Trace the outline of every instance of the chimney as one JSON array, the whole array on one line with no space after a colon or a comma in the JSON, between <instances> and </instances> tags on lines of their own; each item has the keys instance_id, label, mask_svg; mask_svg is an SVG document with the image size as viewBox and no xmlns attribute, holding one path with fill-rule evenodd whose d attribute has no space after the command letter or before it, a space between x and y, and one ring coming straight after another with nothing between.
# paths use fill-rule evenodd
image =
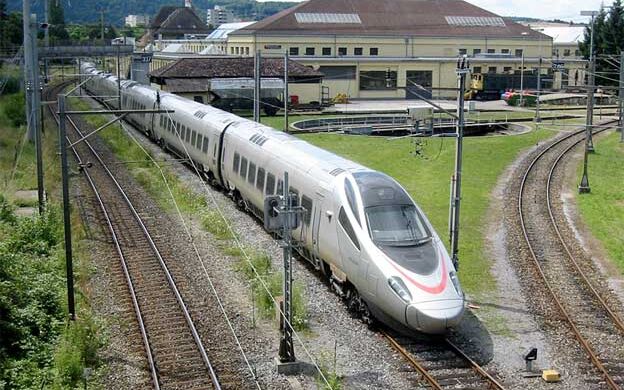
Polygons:
<instances>
[{"instance_id":1,"label":"chimney","mask_svg":"<svg viewBox=\"0 0 624 390\"><path fill-rule=\"evenodd\" d=\"M192 8L192 0L185 0L185 7L190 8Z\"/></svg>"}]
</instances>

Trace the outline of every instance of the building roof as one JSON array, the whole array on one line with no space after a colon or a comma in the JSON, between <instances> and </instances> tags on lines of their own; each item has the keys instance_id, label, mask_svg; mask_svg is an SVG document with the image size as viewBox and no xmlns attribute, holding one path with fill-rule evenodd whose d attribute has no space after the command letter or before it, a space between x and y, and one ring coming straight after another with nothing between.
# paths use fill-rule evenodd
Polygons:
<instances>
[{"instance_id":1,"label":"building roof","mask_svg":"<svg viewBox=\"0 0 624 390\"><path fill-rule=\"evenodd\" d=\"M183 58L156 70L150 73L151 78L159 79L180 78L187 78L191 79L210 78L254 77L254 58L250 57L222 57L220 58ZM284 69L283 59L279 58L264 58L261 62L261 73L262 77L283 77ZM299 79L312 78L318 78L323 77L321 73L309 67L294 61L289 61L289 78Z\"/></svg>"},{"instance_id":2,"label":"building roof","mask_svg":"<svg viewBox=\"0 0 624 390\"><path fill-rule=\"evenodd\" d=\"M543 33L553 38L553 44L576 44L583 41L585 28L584 26L549 26L538 29Z\"/></svg>"},{"instance_id":3,"label":"building roof","mask_svg":"<svg viewBox=\"0 0 624 390\"><path fill-rule=\"evenodd\" d=\"M150 24L149 28L152 32L152 34L165 33L175 33L182 34L186 33L191 34L195 33L200 34L205 34L210 31L203 21L196 15L192 8L186 7L163 6Z\"/></svg>"},{"instance_id":4,"label":"building roof","mask_svg":"<svg viewBox=\"0 0 624 390\"><path fill-rule=\"evenodd\" d=\"M536 31L461 0L308 0L232 33L231 35L262 34L307 35L329 34L383 36L387 35L418 36L444 36L455 37L472 36L514 38L522 38L533 37L537 40L541 34ZM541 39L549 39L543 35Z\"/></svg>"},{"instance_id":5,"label":"building roof","mask_svg":"<svg viewBox=\"0 0 624 390\"><path fill-rule=\"evenodd\" d=\"M222 24L211 33L206 39L226 39L228 35L232 32L248 26L256 22L244 22L226 23Z\"/></svg>"}]
</instances>

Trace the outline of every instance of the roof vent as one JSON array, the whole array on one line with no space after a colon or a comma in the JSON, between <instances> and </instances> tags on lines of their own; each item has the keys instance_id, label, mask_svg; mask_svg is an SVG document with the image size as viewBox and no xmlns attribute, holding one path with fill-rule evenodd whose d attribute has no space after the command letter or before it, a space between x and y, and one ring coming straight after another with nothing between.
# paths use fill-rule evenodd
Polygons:
<instances>
[{"instance_id":1,"label":"roof vent","mask_svg":"<svg viewBox=\"0 0 624 390\"><path fill-rule=\"evenodd\" d=\"M330 175L337 176L342 173L346 171L345 170L341 168L336 168L329 172Z\"/></svg>"},{"instance_id":2,"label":"roof vent","mask_svg":"<svg viewBox=\"0 0 624 390\"><path fill-rule=\"evenodd\" d=\"M195 116L201 119L207 114L206 112L199 110L195 112L194 115Z\"/></svg>"},{"instance_id":3,"label":"roof vent","mask_svg":"<svg viewBox=\"0 0 624 390\"><path fill-rule=\"evenodd\" d=\"M494 17L472 16L445 16L446 22L450 25L454 26L471 27L506 27L504 20L500 17Z\"/></svg>"},{"instance_id":4,"label":"roof vent","mask_svg":"<svg viewBox=\"0 0 624 390\"><path fill-rule=\"evenodd\" d=\"M295 17L298 23L317 23L340 24L362 24L361 20L358 14L336 13L295 13Z\"/></svg>"}]
</instances>

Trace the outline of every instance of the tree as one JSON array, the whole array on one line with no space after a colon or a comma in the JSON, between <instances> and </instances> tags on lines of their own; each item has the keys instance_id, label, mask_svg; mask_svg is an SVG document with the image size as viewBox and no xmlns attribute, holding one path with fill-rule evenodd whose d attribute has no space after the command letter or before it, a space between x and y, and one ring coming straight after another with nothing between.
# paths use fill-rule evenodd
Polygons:
<instances>
[{"instance_id":1,"label":"tree","mask_svg":"<svg viewBox=\"0 0 624 390\"><path fill-rule=\"evenodd\" d=\"M618 83L615 75L620 71L613 60L613 56L619 56L624 47L624 8L620 0L614 0L614 1L608 13L602 8L594 21L594 55L596 59L596 81L597 85L615 85ZM591 32L591 25L588 25L585 29L583 42L579 42L579 48L583 56L588 60L590 56Z\"/></svg>"},{"instance_id":2,"label":"tree","mask_svg":"<svg viewBox=\"0 0 624 390\"><path fill-rule=\"evenodd\" d=\"M56 0L44 0L48 1L49 7L49 35L52 42L57 41L69 40L69 35L65 27L64 11L60 1Z\"/></svg>"}]
</instances>

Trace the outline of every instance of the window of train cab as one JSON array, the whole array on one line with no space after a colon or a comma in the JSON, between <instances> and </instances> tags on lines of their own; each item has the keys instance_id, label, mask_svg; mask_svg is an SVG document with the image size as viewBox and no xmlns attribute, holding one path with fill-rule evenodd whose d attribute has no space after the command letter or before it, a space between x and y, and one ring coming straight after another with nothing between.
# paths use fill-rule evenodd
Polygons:
<instances>
[{"instance_id":1,"label":"window of train cab","mask_svg":"<svg viewBox=\"0 0 624 390\"><path fill-rule=\"evenodd\" d=\"M261 193L264 189L265 179L265 172L264 168L260 167L259 167L257 172L256 185L257 191L258 189Z\"/></svg>"},{"instance_id":2,"label":"window of train cab","mask_svg":"<svg viewBox=\"0 0 624 390\"><path fill-rule=\"evenodd\" d=\"M341 207L339 213L339 222L342 227L356 248L360 251L360 246L352 226L348 219L343 207Z\"/></svg>"},{"instance_id":3,"label":"window of train cab","mask_svg":"<svg viewBox=\"0 0 624 390\"><path fill-rule=\"evenodd\" d=\"M304 209L304 214L303 221L306 226L310 225L312 213L313 203L312 199L303 194L301 198L301 205Z\"/></svg>"}]
</instances>

